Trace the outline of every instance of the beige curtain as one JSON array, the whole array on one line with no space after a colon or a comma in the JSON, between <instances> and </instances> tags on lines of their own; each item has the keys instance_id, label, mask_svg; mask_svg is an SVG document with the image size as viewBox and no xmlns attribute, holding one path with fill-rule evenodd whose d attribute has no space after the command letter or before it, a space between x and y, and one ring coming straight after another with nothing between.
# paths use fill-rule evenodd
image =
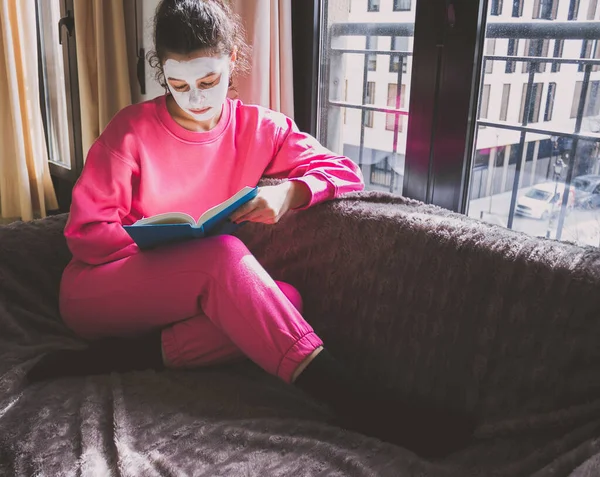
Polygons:
<instances>
[{"instance_id":1,"label":"beige curtain","mask_svg":"<svg viewBox=\"0 0 600 477\"><path fill-rule=\"evenodd\" d=\"M248 41L252 48L251 59L251 74L238 79L237 86L240 99L246 103L258 104L272 109L293 117L293 84L292 49L291 0L231 0L230 3L236 13L242 17L246 31Z\"/></svg>"},{"instance_id":2,"label":"beige curtain","mask_svg":"<svg viewBox=\"0 0 600 477\"><path fill-rule=\"evenodd\" d=\"M30 221L33 217L45 216L48 210L57 210L58 206L51 180L39 98L37 38L34 0L0 0L0 210L2 218L19 218Z\"/></svg>"},{"instance_id":3,"label":"beige curtain","mask_svg":"<svg viewBox=\"0 0 600 477\"><path fill-rule=\"evenodd\" d=\"M131 95L128 65L123 0L74 0L75 29L77 48L78 75L80 96L83 150L85 156L91 145L115 114L121 109L131 103Z\"/></svg>"}]
</instances>

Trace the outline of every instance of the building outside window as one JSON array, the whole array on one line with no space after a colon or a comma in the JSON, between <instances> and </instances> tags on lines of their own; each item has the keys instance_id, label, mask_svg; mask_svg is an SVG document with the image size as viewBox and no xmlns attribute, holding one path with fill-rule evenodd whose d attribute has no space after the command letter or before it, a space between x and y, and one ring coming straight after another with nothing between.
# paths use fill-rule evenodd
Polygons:
<instances>
[{"instance_id":1,"label":"building outside window","mask_svg":"<svg viewBox=\"0 0 600 477\"><path fill-rule=\"evenodd\" d=\"M368 0L368 12L379 12L380 6L380 0Z\"/></svg>"},{"instance_id":2,"label":"building outside window","mask_svg":"<svg viewBox=\"0 0 600 477\"><path fill-rule=\"evenodd\" d=\"M411 9L411 4L412 0L394 0L393 5L393 11L410 11Z\"/></svg>"}]
</instances>

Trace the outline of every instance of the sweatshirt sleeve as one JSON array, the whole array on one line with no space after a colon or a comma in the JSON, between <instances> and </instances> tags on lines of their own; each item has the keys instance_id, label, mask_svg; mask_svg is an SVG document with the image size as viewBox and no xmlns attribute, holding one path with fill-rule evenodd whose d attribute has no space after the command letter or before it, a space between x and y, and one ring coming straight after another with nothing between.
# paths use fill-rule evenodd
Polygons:
<instances>
[{"instance_id":1,"label":"sweatshirt sleeve","mask_svg":"<svg viewBox=\"0 0 600 477\"><path fill-rule=\"evenodd\" d=\"M126 160L107 147L101 140L97 140L89 151L83 171L73 190L71 210L65 231L68 246L75 259L93 265L97 265L117 260L137 253L138 248L123 228L122 219L130 213L132 197L132 179L137 166L133 160Z\"/></svg>"},{"instance_id":2,"label":"sweatshirt sleeve","mask_svg":"<svg viewBox=\"0 0 600 477\"><path fill-rule=\"evenodd\" d=\"M362 174L358 166L351 160L343 156L338 156L324 147L313 137L300 131L292 120L284 116L284 120L278 137L276 154L265 171L266 177L284 178L305 183L310 191L310 199L308 204L302 208L307 208L327 200L333 199L345 193L364 189L364 182Z\"/></svg>"}]
</instances>

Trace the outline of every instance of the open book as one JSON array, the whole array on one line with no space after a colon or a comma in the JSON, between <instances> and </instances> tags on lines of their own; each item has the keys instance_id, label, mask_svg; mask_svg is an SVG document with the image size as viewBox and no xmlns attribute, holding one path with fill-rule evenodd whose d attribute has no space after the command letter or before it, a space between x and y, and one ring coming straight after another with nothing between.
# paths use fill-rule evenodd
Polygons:
<instances>
[{"instance_id":1,"label":"open book","mask_svg":"<svg viewBox=\"0 0 600 477\"><path fill-rule=\"evenodd\" d=\"M233 212L256 196L258 191L258 187L245 187L229 199L213 207L207 211L197 220L185 213L176 212L160 214L139 220L131 225L123 226L126 231L141 249L146 249L169 243L196 238L201 238L214 235L232 234L239 225L232 223L228 219Z\"/></svg>"}]
</instances>

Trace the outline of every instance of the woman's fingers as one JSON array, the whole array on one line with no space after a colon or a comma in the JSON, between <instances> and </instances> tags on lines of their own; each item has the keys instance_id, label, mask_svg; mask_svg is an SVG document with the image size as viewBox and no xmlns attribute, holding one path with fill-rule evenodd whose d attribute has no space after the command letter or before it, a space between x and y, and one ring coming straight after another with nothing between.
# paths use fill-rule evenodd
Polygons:
<instances>
[{"instance_id":1,"label":"woman's fingers","mask_svg":"<svg viewBox=\"0 0 600 477\"><path fill-rule=\"evenodd\" d=\"M229 218L231 222L237 223L246 220L246 216L251 213L259 207L259 203L255 198L250 201L242 206L232 213Z\"/></svg>"}]
</instances>

